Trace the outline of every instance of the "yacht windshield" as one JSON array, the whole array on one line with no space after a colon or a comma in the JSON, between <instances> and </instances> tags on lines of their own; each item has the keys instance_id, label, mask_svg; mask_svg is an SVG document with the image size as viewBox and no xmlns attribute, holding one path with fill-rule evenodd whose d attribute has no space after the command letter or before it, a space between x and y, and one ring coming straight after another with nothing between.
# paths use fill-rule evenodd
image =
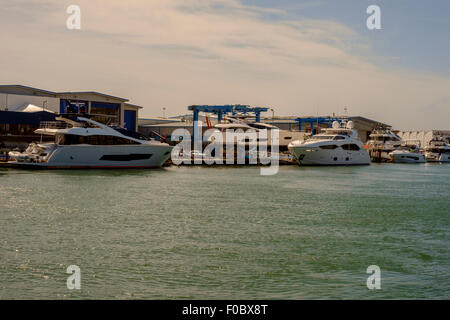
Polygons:
<instances>
[{"instance_id":1,"label":"yacht windshield","mask_svg":"<svg viewBox=\"0 0 450 320\"><path fill-rule=\"evenodd\" d=\"M131 131L124 128L118 127L113 127L113 129L114 129L120 133L126 136L141 140L150 140L150 139L141 134L137 132Z\"/></svg>"}]
</instances>

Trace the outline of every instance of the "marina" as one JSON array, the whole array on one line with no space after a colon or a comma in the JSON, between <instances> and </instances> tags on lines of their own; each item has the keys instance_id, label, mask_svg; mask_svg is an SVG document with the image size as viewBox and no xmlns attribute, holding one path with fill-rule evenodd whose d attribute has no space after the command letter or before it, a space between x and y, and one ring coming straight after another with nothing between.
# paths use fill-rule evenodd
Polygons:
<instances>
[{"instance_id":1,"label":"marina","mask_svg":"<svg viewBox=\"0 0 450 320\"><path fill-rule=\"evenodd\" d=\"M138 112L142 107L128 103L126 99L95 91L77 92L53 92L21 85L1 85L0 93L17 103L0 112L1 148L0 167L24 167L77 169L102 168L124 169L192 164L199 165L271 165L275 163L283 165L366 165L372 162L422 163L427 162L450 162L449 148L446 142L450 139L450 131L434 131L421 136L403 132L404 140L389 125L362 117L348 116L292 117L264 118L262 114L274 108L243 105L192 105L187 108L192 114L181 117L139 120ZM34 105L39 97L42 102L42 109ZM167 131L161 132L163 126Z\"/></svg>"},{"instance_id":2,"label":"marina","mask_svg":"<svg viewBox=\"0 0 450 320\"><path fill-rule=\"evenodd\" d=\"M399 132L385 124L362 117L341 116L264 118L261 114L270 109L243 105L189 106L193 112L178 119L139 120L137 112L125 121L121 120L123 101L113 116L107 107L92 114L94 101L84 104L70 99L65 92L60 111L44 115L28 104L27 111L14 111L1 119L12 119L8 126L21 128L20 121L28 123L28 134L2 135L0 167L1 224L5 227L0 239L3 244L0 254L6 258L0 273L0 296L31 298L37 293L6 275L13 273L39 288L39 295L45 299L257 299L414 298L438 299L448 298L449 288L444 285L450 261L443 251L447 247L448 201L450 132L440 130L422 134ZM85 291L67 292L59 288L61 269L75 253L79 264L89 271L83 275ZM362 286L366 264L374 260L383 262L384 290L374 294ZM257 167L278 167L265 179ZM23 241L15 234L25 234L34 241ZM109 95L88 93L95 100Z\"/></svg>"},{"instance_id":3,"label":"marina","mask_svg":"<svg viewBox=\"0 0 450 320\"><path fill-rule=\"evenodd\" d=\"M11 300L11 315L26 309L18 306L45 300L65 300L62 307L82 307L83 301L101 317L138 314L137 305L151 319L292 319L307 311L321 317L355 314L354 304L338 300L379 300L378 306L395 299L401 313L417 314L421 300L450 300L450 63L449 1L391 1L231 0L75 1L3 1L0 7L0 30L2 39L0 83L0 300ZM109 303L105 300L147 300L142 303ZM51 307L45 312L60 318L65 313Z\"/></svg>"}]
</instances>

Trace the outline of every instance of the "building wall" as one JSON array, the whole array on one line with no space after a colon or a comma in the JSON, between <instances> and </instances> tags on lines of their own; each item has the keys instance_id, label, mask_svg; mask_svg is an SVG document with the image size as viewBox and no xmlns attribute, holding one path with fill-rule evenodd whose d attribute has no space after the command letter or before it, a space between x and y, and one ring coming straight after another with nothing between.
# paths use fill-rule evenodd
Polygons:
<instances>
[{"instance_id":1,"label":"building wall","mask_svg":"<svg viewBox=\"0 0 450 320\"><path fill-rule=\"evenodd\" d=\"M32 104L40 107L43 106L44 101L48 101L45 104L45 108L55 112L59 112L60 99L59 98L24 95L8 94L0 93L0 110L5 110L7 103L8 105L8 111L15 111L19 109L26 104Z\"/></svg>"},{"instance_id":2,"label":"building wall","mask_svg":"<svg viewBox=\"0 0 450 320\"><path fill-rule=\"evenodd\" d=\"M124 117L123 113L124 109L124 104L123 102L113 98L110 98L95 94L87 93L66 93L57 95L61 98L61 107L59 111L63 112L63 105L64 99L68 99L71 101L83 101L87 102L88 106L88 113L104 115L98 117L94 117L91 119L104 123L108 123L108 119L110 124L117 124L123 127L124 123ZM93 108L97 109L97 112L93 112ZM105 110L101 111L102 107Z\"/></svg>"},{"instance_id":3,"label":"building wall","mask_svg":"<svg viewBox=\"0 0 450 320\"><path fill-rule=\"evenodd\" d=\"M428 131L400 131L396 134L399 136L405 141L412 141L416 142L416 141L420 142L420 147L424 147L428 145L430 140L434 138L441 138L446 139L444 138L450 137L450 130L430 130Z\"/></svg>"}]
</instances>

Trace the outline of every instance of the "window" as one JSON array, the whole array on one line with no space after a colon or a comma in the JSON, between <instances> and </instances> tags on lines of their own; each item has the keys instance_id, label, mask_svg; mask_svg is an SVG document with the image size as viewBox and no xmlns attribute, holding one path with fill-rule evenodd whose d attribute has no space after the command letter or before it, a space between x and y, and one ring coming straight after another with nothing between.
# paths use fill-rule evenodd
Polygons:
<instances>
[{"instance_id":1,"label":"window","mask_svg":"<svg viewBox=\"0 0 450 320\"><path fill-rule=\"evenodd\" d=\"M360 149L358 145L354 144L345 144L343 146L342 144L342 148L345 150L350 151L359 151Z\"/></svg>"},{"instance_id":2,"label":"window","mask_svg":"<svg viewBox=\"0 0 450 320\"><path fill-rule=\"evenodd\" d=\"M333 140L344 140L345 138L346 137L340 136L335 136Z\"/></svg>"},{"instance_id":3,"label":"window","mask_svg":"<svg viewBox=\"0 0 450 320\"><path fill-rule=\"evenodd\" d=\"M314 140L329 140L333 139L333 136L320 135L317 135L313 136L309 139Z\"/></svg>"},{"instance_id":4,"label":"window","mask_svg":"<svg viewBox=\"0 0 450 320\"><path fill-rule=\"evenodd\" d=\"M91 145L121 145L136 144L140 143L135 141L120 137L112 136L99 135L83 136L68 134L64 135L57 135L54 141L58 144L63 145L90 144Z\"/></svg>"},{"instance_id":5,"label":"window","mask_svg":"<svg viewBox=\"0 0 450 320\"><path fill-rule=\"evenodd\" d=\"M339 147L336 145L321 145L323 146L318 146L322 149L335 149Z\"/></svg>"}]
</instances>

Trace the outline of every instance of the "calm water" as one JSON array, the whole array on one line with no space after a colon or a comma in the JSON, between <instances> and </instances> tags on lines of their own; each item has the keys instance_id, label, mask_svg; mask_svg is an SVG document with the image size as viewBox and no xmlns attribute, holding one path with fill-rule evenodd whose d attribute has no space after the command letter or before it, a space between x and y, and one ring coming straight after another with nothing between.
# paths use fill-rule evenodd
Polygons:
<instances>
[{"instance_id":1,"label":"calm water","mask_svg":"<svg viewBox=\"0 0 450 320\"><path fill-rule=\"evenodd\" d=\"M32 298L57 299L111 298L128 299L278 299L421 298L450 299L450 165L400 165L388 164L359 167L317 168L282 167L276 176L260 176L258 168L245 167L235 168L179 167L148 171L22 171L0 169L0 299ZM69 291L66 286L66 267L77 264L81 269L81 290ZM374 264L381 268L381 290L368 290L366 286L366 268Z\"/></svg>"}]
</instances>

